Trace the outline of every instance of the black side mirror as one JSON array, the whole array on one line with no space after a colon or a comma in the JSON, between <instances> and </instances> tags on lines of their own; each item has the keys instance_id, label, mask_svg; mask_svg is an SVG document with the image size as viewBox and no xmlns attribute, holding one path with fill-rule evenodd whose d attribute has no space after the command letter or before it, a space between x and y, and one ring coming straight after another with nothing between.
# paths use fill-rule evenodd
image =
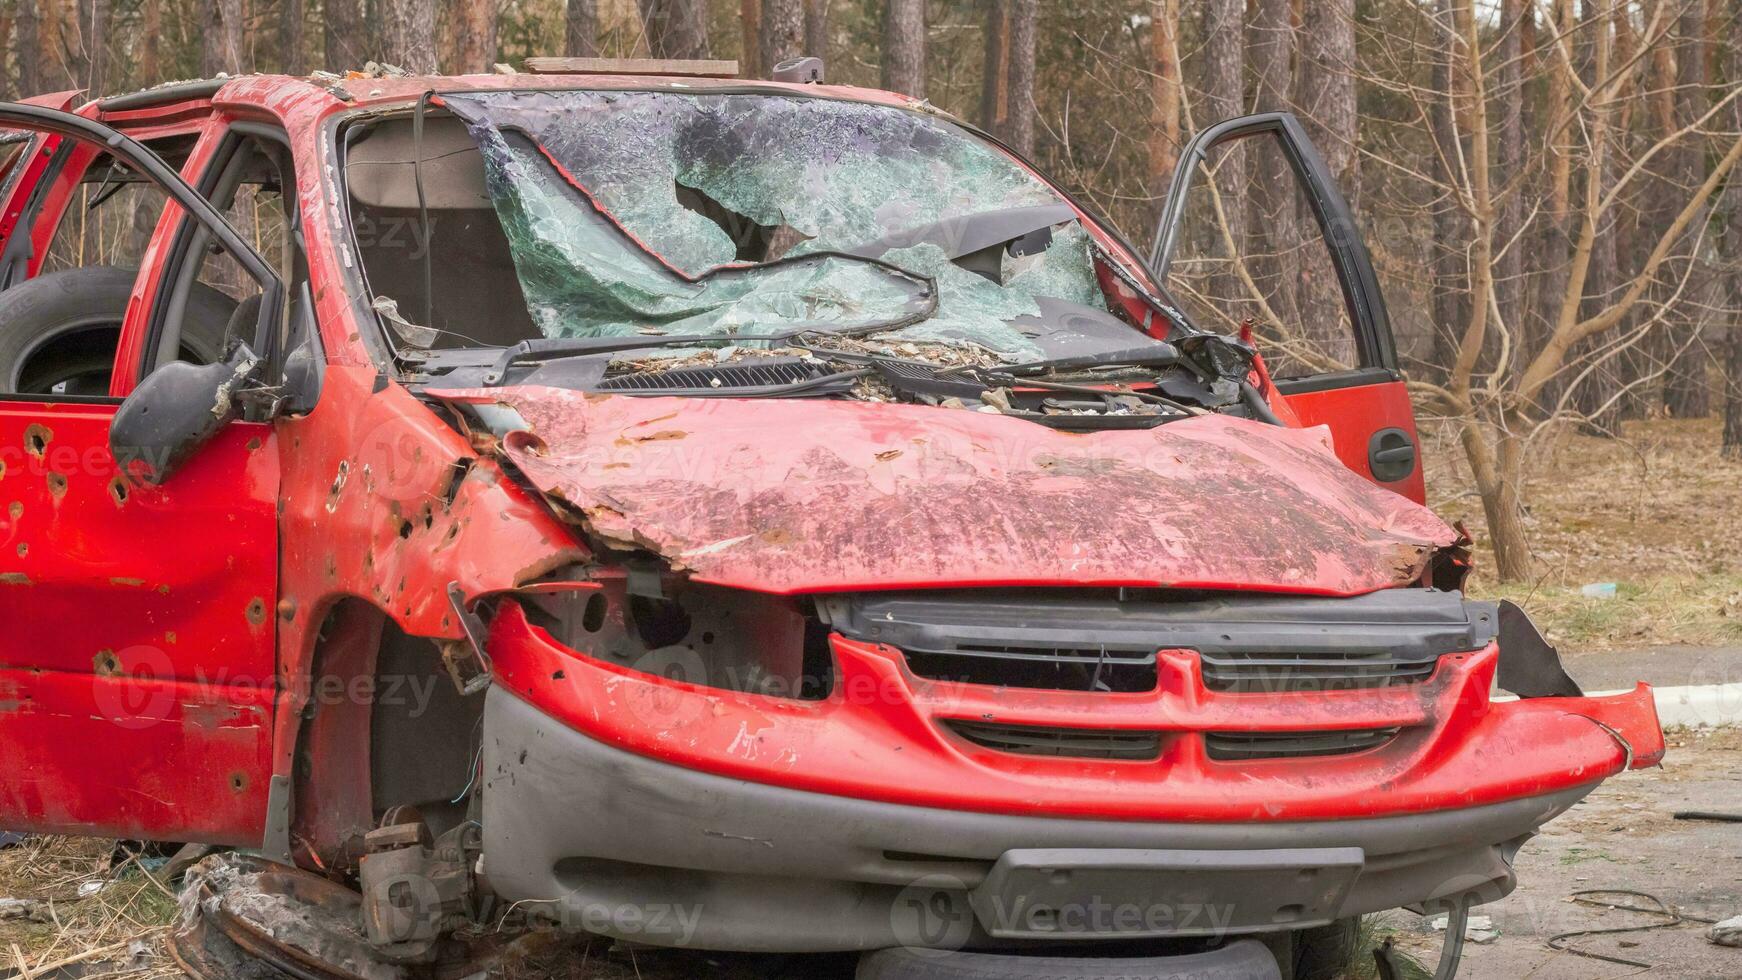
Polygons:
<instances>
[{"instance_id":1,"label":"black side mirror","mask_svg":"<svg viewBox=\"0 0 1742 980\"><path fill-rule=\"evenodd\" d=\"M162 484L193 452L212 438L223 426L242 415L237 393L252 382L259 360L245 344L239 344L227 362L199 365L177 361L162 365L146 377L118 408L109 431L110 448L123 474L152 485Z\"/></svg>"}]
</instances>

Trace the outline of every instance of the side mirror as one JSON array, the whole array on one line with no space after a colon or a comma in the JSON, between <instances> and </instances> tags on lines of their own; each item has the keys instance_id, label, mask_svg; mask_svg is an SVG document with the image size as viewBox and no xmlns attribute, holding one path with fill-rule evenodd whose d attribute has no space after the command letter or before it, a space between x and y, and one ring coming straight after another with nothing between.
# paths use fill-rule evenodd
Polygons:
<instances>
[{"instance_id":1,"label":"side mirror","mask_svg":"<svg viewBox=\"0 0 1742 980\"><path fill-rule=\"evenodd\" d=\"M236 393L251 381L259 360L245 344L240 344L227 362L199 365L178 361L164 364L147 376L117 409L109 431L110 450L125 475L152 485L161 484L195 451L209 440L226 424L242 415Z\"/></svg>"}]
</instances>

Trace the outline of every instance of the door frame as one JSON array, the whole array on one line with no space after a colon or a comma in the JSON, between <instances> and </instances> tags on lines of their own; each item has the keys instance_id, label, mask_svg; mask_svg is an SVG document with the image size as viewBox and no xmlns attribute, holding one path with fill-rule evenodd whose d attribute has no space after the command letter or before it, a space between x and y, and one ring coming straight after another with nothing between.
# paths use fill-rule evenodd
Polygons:
<instances>
[{"instance_id":1,"label":"door frame","mask_svg":"<svg viewBox=\"0 0 1742 980\"><path fill-rule=\"evenodd\" d=\"M1165 289L1167 266L1172 258L1194 174L1213 148L1233 140L1273 133L1307 198L1332 260L1355 333L1362 366L1351 370L1281 382L1276 387L1285 394L1401 379L1388 312L1369 253L1353 213L1324 160L1296 116L1283 110L1228 118L1200 132L1189 141L1177 162L1149 258L1152 271Z\"/></svg>"}]
</instances>

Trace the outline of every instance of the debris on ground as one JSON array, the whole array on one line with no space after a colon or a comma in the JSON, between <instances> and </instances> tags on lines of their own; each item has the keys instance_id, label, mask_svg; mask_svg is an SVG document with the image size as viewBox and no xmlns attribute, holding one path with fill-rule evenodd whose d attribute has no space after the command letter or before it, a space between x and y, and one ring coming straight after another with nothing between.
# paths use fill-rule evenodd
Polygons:
<instances>
[{"instance_id":1,"label":"debris on ground","mask_svg":"<svg viewBox=\"0 0 1742 980\"><path fill-rule=\"evenodd\" d=\"M1492 943L1500 937L1500 932L1495 928L1491 917L1484 915L1469 915L1465 925L1465 941L1481 944ZM1448 916L1440 915L1429 920L1428 925L1433 931L1442 932L1446 930L1448 925Z\"/></svg>"},{"instance_id":2,"label":"debris on ground","mask_svg":"<svg viewBox=\"0 0 1742 980\"><path fill-rule=\"evenodd\" d=\"M1707 937L1711 942L1721 946L1735 947L1742 948L1742 915L1738 915L1713 924L1708 931Z\"/></svg>"},{"instance_id":3,"label":"debris on ground","mask_svg":"<svg viewBox=\"0 0 1742 980\"><path fill-rule=\"evenodd\" d=\"M33 922L48 923L54 921L45 903L33 899L7 898L0 898L0 920L9 920L20 919Z\"/></svg>"}]
</instances>

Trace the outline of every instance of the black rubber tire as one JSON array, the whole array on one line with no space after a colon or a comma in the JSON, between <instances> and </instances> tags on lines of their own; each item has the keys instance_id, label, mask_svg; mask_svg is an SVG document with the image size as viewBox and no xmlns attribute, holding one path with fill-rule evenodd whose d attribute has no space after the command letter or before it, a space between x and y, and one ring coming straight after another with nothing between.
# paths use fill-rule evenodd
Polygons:
<instances>
[{"instance_id":1,"label":"black rubber tire","mask_svg":"<svg viewBox=\"0 0 1742 980\"><path fill-rule=\"evenodd\" d=\"M1280 975L1274 956L1257 940L1240 940L1214 952L1174 956L1130 958L1088 958L1045 956L1022 956L893 948L865 954L859 962L855 980L1107 980L1274 980Z\"/></svg>"},{"instance_id":2,"label":"black rubber tire","mask_svg":"<svg viewBox=\"0 0 1742 980\"><path fill-rule=\"evenodd\" d=\"M135 270L108 266L91 266L45 274L0 292L0 393L46 394L47 385L36 380L75 372L98 373L105 362L112 364L122 316L126 309L137 274ZM221 357L224 334L237 302L214 288L196 282L190 290L182 340L182 358L197 363L210 363ZM57 362L51 365L36 363L45 350L52 350ZM89 334L84 344L75 339L81 334Z\"/></svg>"},{"instance_id":3,"label":"black rubber tire","mask_svg":"<svg viewBox=\"0 0 1742 980\"><path fill-rule=\"evenodd\" d=\"M1334 980L1345 975L1352 966L1364 960L1370 960L1370 951L1359 949L1362 934L1360 917L1348 917L1323 926L1302 930L1293 934L1294 961L1293 966L1293 980Z\"/></svg>"}]
</instances>

